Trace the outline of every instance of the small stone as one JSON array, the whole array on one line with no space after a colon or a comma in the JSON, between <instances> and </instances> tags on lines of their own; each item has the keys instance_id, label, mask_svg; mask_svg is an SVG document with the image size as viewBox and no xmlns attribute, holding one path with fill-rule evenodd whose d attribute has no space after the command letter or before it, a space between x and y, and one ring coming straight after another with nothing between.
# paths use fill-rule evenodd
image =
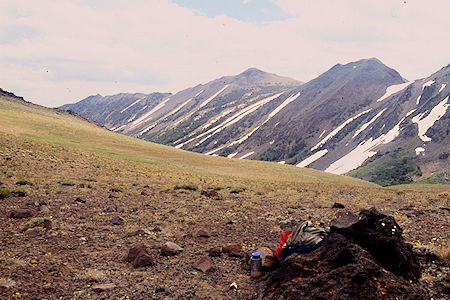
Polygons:
<instances>
[{"instance_id":1,"label":"small stone","mask_svg":"<svg viewBox=\"0 0 450 300\"><path fill-rule=\"evenodd\" d=\"M15 286L16 284L16 282L14 280L2 278L1 280L0 278L0 287L3 288L9 289Z\"/></svg>"},{"instance_id":2,"label":"small stone","mask_svg":"<svg viewBox=\"0 0 450 300\"><path fill-rule=\"evenodd\" d=\"M200 229L196 231L193 236L196 238L198 237L209 238L210 236L209 232L207 230L203 229Z\"/></svg>"},{"instance_id":3,"label":"small stone","mask_svg":"<svg viewBox=\"0 0 450 300\"><path fill-rule=\"evenodd\" d=\"M201 193L201 195L211 198L219 198L219 195L217 191L213 190L202 190Z\"/></svg>"},{"instance_id":4,"label":"small stone","mask_svg":"<svg viewBox=\"0 0 450 300\"><path fill-rule=\"evenodd\" d=\"M31 209L25 208L18 208L13 210L12 210L9 215L10 218L27 218L31 217L32 213Z\"/></svg>"},{"instance_id":5,"label":"small stone","mask_svg":"<svg viewBox=\"0 0 450 300\"><path fill-rule=\"evenodd\" d=\"M278 260L271 249L267 247L261 247L255 252L259 252L263 253L262 257L261 262L263 268L272 269L275 267L278 261Z\"/></svg>"},{"instance_id":6,"label":"small stone","mask_svg":"<svg viewBox=\"0 0 450 300\"><path fill-rule=\"evenodd\" d=\"M140 244L136 246L135 246L130 249L125 261L132 262L134 267L136 268L155 265L154 264L153 260L150 256L145 245L144 244Z\"/></svg>"},{"instance_id":7,"label":"small stone","mask_svg":"<svg viewBox=\"0 0 450 300\"><path fill-rule=\"evenodd\" d=\"M211 259L207 256L202 256L200 259L195 262L192 266L195 269L197 269L205 273L212 271L216 268L215 267Z\"/></svg>"},{"instance_id":8,"label":"small stone","mask_svg":"<svg viewBox=\"0 0 450 300\"><path fill-rule=\"evenodd\" d=\"M160 287L156 289L155 288L155 293L161 293L165 292L165 288L164 287Z\"/></svg>"},{"instance_id":9,"label":"small stone","mask_svg":"<svg viewBox=\"0 0 450 300\"><path fill-rule=\"evenodd\" d=\"M142 253L147 253L148 255L148 251L145 245L143 244L139 244L135 246L131 248L130 248L127 256L125 260L128 262L132 262L133 261Z\"/></svg>"},{"instance_id":10,"label":"small stone","mask_svg":"<svg viewBox=\"0 0 450 300\"><path fill-rule=\"evenodd\" d=\"M148 192L144 190L142 192L141 190L141 195L144 196L148 196Z\"/></svg>"},{"instance_id":11,"label":"small stone","mask_svg":"<svg viewBox=\"0 0 450 300\"><path fill-rule=\"evenodd\" d=\"M345 206L343 204L335 202L332 207L333 208L345 208Z\"/></svg>"},{"instance_id":12,"label":"small stone","mask_svg":"<svg viewBox=\"0 0 450 300\"><path fill-rule=\"evenodd\" d=\"M221 255L221 251L217 249L213 248L209 250L209 254L208 255L212 257L220 257Z\"/></svg>"},{"instance_id":13,"label":"small stone","mask_svg":"<svg viewBox=\"0 0 450 300\"><path fill-rule=\"evenodd\" d=\"M43 228L39 226L31 228L27 229L24 234L28 237L35 237L37 236L42 232Z\"/></svg>"},{"instance_id":14,"label":"small stone","mask_svg":"<svg viewBox=\"0 0 450 300\"><path fill-rule=\"evenodd\" d=\"M230 288L236 290L238 290L238 287L236 282L234 282L230 284Z\"/></svg>"},{"instance_id":15,"label":"small stone","mask_svg":"<svg viewBox=\"0 0 450 300\"><path fill-rule=\"evenodd\" d=\"M97 284L92 286L92 290L99 293L111 290L117 287L116 286L114 283L110 283L108 284Z\"/></svg>"},{"instance_id":16,"label":"small stone","mask_svg":"<svg viewBox=\"0 0 450 300\"><path fill-rule=\"evenodd\" d=\"M222 248L222 252L225 253L237 253L241 252L242 248L241 244L234 243L232 244L228 244L223 246Z\"/></svg>"},{"instance_id":17,"label":"small stone","mask_svg":"<svg viewBox=\"0 0 450 300\"><path fill-rule=\"evenodd\" d=\"M75 202L84 203L86 203L86 200L83 199L79 197L78 196L75 200Z\"/></svg>"},{"instance_id":18,"label":"small stone","mask_svg":"<svg viewBox=\"0 0 450 300\"><path fill-rule=\"evenodd\" d=\"M52 228L52 221L48 219L45 219L42 224L42 227L47 230L51 230Z\"/></svg>"},{"instance_id":19,"label":"small stone","mask_svg":"<svg viewBox=\"0 0 450 300\"><path fill-rule=\"evenodd\" d=\"M172 242L167 242L166 244L162 246L161 250L161 254L165 256L173 256L178 254L183 251L183 248L176 244Z\"/></svg>"},{"instance_id":20,"label":"small stone","mask_svg":"<svg viewBox=\"0 0 450 300\"><path fill-rule=\"evenodd\" d=\"M115 216L117 217L113 217L111 220L111 224L114 225L121 225L123 222L123 218L119 217L121 216Z\"/></svg>"},{"instance_id":21,"label":"small stone","mask_svg":"<svg viewBox=\"0 0 450 300\"><path fill-rule=\"evenodd\" d=\"M49 210L48 206L44 205L40 207L39 210L41 213L46 214L46 215L50 213L50 208Z\"/></svg>"}]
</instances>

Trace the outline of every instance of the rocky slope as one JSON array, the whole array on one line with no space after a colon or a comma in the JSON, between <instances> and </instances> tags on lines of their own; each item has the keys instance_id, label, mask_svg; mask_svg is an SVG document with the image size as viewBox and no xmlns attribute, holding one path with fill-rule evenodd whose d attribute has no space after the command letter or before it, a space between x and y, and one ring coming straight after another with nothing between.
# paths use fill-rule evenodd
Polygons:
<instances>
[{"instance_id":1,"label":"rocky slope","mask_svg":"<svg viewBox=\"0 0 450 300\"><path fill-rule=\"evenodd\" d=\"M86 117L104 124L114 131L156 142L210 155L273 161L318 169L338 174L345 174L365 164L361 171L352 171L353 175L385 185L412 181L423 176L427 177L446 168L448 152L448 124L449 66L426 78L407 83L395 70L387 67L376 59L366 59L344 65L338 64L318 77L305 84L254 69L250 69L236 76L223 77L206 84L182 91L174 95L162 94L140 95L93 96L73 105L64 105L62 109L71 109ZM386 163L396 165L392 172L380 173Z\"/></svg>"}]
</instances>

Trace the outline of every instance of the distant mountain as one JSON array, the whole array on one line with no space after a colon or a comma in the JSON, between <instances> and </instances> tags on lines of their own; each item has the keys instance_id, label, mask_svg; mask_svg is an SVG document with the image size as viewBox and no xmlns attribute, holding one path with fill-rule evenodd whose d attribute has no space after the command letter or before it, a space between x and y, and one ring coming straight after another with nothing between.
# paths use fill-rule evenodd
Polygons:
<instances>
[{"instance_id":1,"label":"distant mountain","mask_svg":"<svg viewBox=\"0 0 450 300\"><path fill-rule=\"evenodd\" d=\"M112 130L159 143L206 154L287 163L342 174L346 173L385 185L410 181L445 169L448 153L448 116L449 70L448 66L428 78L407 83L398 72L386 66L377 59L372 58L333 67L318 77L304 84L294 80L268 73L252 68L238 75L225 77L179 92L174 95L156 93L148 95L138 94L121 94L107 97L93 96L71 105L64 105L63 109L71 109L88 118L106 125Z\"/></svg>"}]
</instances>

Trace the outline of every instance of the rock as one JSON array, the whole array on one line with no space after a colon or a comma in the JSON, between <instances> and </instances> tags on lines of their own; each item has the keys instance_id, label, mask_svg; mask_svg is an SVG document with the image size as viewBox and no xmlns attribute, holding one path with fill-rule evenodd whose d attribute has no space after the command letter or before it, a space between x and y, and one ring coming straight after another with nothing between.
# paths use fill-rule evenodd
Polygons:
<instances>
[{"instance_id":1,"label":"rock","mask_svg":"<svg viewBox=\"0 0 450 300\"><path fill-rule=\"evenodd\" d=\"M93 291L100 293L103 292L111 290L117 287L116 286L114 283L110 283L108 284L96 284L91 287Z\"/></svg>"},{"instance_id":2,"label":"rock","mask_svg":"<svg viewBox=\"0 0 450 300\"><path fill-rule=\"evenodd\" d=\"M231 252L237 253L241 252L242 248L241 244L233 243L234 244L229 244L222 246L222 252L225 253L233 253Z\"/></svg>"},{"instance_id":3,"label":"rock","mask_svg":"<svg viewBox=\"0 0 450 300\"><path fill-rule=\"evenodd\" d=\"M79 197L78 196L75 200L75 202L82 203L86 203L86 200L83 199Z\"/></svg>"},{"instance_id":4,"label":"rock","mask_svg":"<svg viewBox=\"0 0 450 300\"><path fill-rule=\"evenodd\" d=\"M44 205L42 206L40 206L39 211L44 214L47 215L50 213L50 208L49 210L48 206Z\"/></svg>"},{"instance_id":5,"label":"rock","mask_svg":"<svg viewBox=\"0 0 450 300\"><path fill-rule=\"evenodd\" d=\"M9 217L12 218L27 218L31 217L32 213L31 209L27 208L18 208L11 211L10 210Z\"/></svg>"},{"instance_id":6,"label":"rock","mask_svg":"<svg viewBox=\"0 0 450 300\"><path fill-rule=\"evenodd\" d=\"M178 254L183 251L183 248L176 244L172 242L167 242L166 244L162 246L161 250L161 254L165 256L173 256Z\"/></svg>"},{"instance_id":7,"label":"rock","mask_svg":"<svg viewBox=\"0 0 450 300\"><path fill-rule=\"evenodd\" d=\"M155 265L154 264L153 259L151 258L145 245L144 244L140 244L136 246L135 246L130 249L126 258L127 263L128 262L132 262L134 267L136 268Z\"/></svg>"},{"instance_id":8,"label":"rock","mask_svg":"<svg viewBox=\"0 0 450 300\"><path fill-rule=\"evenodd\" d=\"M209 250L209 254L208 255L212 257L220 257L221 255L221 251L217 249L213 248Z\"/></svg>"},{"instance_id":9,"label":"rock","mask_svg":"<svg viewBox=\"0 0 450 300\"><path fill-rule=\"evenodd\" d=\"M42 222L42 227L47 230L51 230L52 228L52 221L48 219L44 219L43 224Z\"/></svg>"},{"instance_id":10,"label":"rock","mask_svg":"<svg viewBox=\"0 0 450 300\"><path fill-rule=\"evenodd\" d=\"M149 266L153 266L154 264L153 260L149 254L143 254L139 256L133 261L133 267L136 268L144 267Z\"/></svg>"},{"instance_id":11,"label":"rock","mask_svg":"<svg viewBox=\"0 0 450 300\"><path fill-rule=\"evenodd\" d=\"M31 228L30 228L26 230L24 234L28 237L35 237L37 236L42 232L43 228L39 226Z\"/></svg>"},{"instance_id":12,"label":"rock","mask_svg":"<svg viewBox=\"0 0 450 300\"><path fill-rule=\"evenodd\" d=\"M113 217L111 220L111 224L114 225L121 225L123 222L123 218L119 217L121 216L115 216L117 217Z\"/></svg>"},{"instance_id":13,"label":"rock","mask_svg":"<svg viewBox=\"0 0 450 300\"><path fill-rule=\"evenodd\" d=\"M200 259L195 262L192 266L193 268L201 271L204 273L206 273L214 270L215 268L215 267L211 259L207 256L202 256Z\"/></svg>"},{"instance_id":14,"label":"rock","mask_svg":"<svg viewBox=\"0 0 450 300\"><path fill-rule=\"evenodd\" d=\"M348 213L344 215L339 216L331 222L330 232L335 232L343 234L347 236L357 244L366 249L377 259L383 267L395 274L408 280L417 281L421 275L420 267L418 258L412 249L412 245L405 243L403 237L401 236L402 230L393 217L389 217L378 212L374 207L368 210L364 210L357 216Z\"/></svg>"},{"instance_id":15,"label":"rock","mask_svg":"<svg viewBox=\"0 0 450 300\"><path fill-rule=\"evenodd\" d=\"M261 259L262 267L266 269L274 269L278 262L278 260L271 249L267 247L261 247L256 250L256 252L260 252L263 254Z\"/></svg>"},{"instance_id":16,"label":"rock","mask_svg":"<svg viewBox=\"0 0 450 300\"><path fill-rule=\"evenodd\" d=\"M333 208L345 208L345 206L343 204L335 202L332 207Z\"/></svg>"},{"instance_id":17,"label":"rock","mask_svg":"<svg viewBox=\"0 0 450 300\"><path fill-rule=\"evenodd\" d=\"M195 231L193 235L194 238L201 237L208 238L210 237L210 233L206 230L204 229L200 229L196 231Z\"/></svg>"},{"instance_id":18,"label":"rock","mask_svg":"<svg viewBox=\"0 0 450 300\"><path fill-rule=\"evenodd\" d=\"M142 192L141 190L141 195L146 196L148 196L148 192L144 190Z\"/></svg>"},{"instance_id":19,"label":"rock","mask_svg":"<svg viewBox=\"0 0 450 300\"><path fill-rule=\"evenodd\" d=\"M0 181L0 185L1 187L4 183Z\"/></svg>"},{"instance_id":20,"label":"rock","mask_svg":"<svg viewBox=\"0 0 450 300\"><path fill-rule=\"evenodd\" d=\"M201 193L201 195L211 198L218 198L220 197L218 192L214 190L202 190Z\"/></svg>"},{"instance_id":21,"label":"rock","mask_svg":"<svg viewBox=\"0 0 450 300\"><path fill-rule=\"evenodd\" d=\"M307 254L293 255L282 261L274 271L268 274L265 283L265 287L260 298L267 299L412 299L429 299L427 292L421 286L410 283L410 281L385 270L369 252L359 245L352 242L348 236L342 233L332 232L324 240L323 244L313 252Z\"/></svg>"},{"instance_id":22,"label":"rock","mask_svg":"<svg viewBox=\"0 0 450 300\"><path fill-rule=\"evenodd\" d=\"M4 288L9 289L15 286L16 286L16 282L14 280L2 278L1 280L0 278L0 288Z\"/></svg>"},{"instance_id":23,"label":"rock","mask_svg":"<svg viewBox=\"0 0 450 300\"><path fill-rule=\"evenodd\" d=\"M150 188L149 185L145 185L145 186L142 187L144 188Z\"/></svg>"},{"instance_id":24,"label":"rock","mask_svg":"<svg viewBox=\"0 0 450 300\"><path fill-rule=\"evenodd\" d=\"M109 194L108 198L112 199L113 198L118 198L118 196L111 194Z\"/></svg>"}]
</instances>

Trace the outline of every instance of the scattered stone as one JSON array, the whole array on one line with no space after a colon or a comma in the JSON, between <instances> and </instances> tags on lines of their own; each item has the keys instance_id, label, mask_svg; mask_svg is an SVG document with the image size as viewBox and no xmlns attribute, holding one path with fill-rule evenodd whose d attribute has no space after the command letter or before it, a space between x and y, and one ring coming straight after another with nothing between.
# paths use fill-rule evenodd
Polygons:
<instances>
[{"instance_id":1,"label":"scattered stone","mask_svg":"<svg viewBox=\"0 0 450 300\"><path fill-rule=\"evenodd\" d=\"M234 282L230 284L230 289L238 290L238 287L236 282Z\"/></svg>"},{"instance_id":2,"label":"scattered stone","mask_svg":"<svg viewBox=\"0 0 450 300\"><path fill-rule=\"evenodd\" d=\"M97 284L92 286L92 290L99 293L111 290L117 287L116 286L114 283L110 283L108 284Z\"/></svg>"},{"instance_id":3,"label":"scattered stone","mask_svg":"<svg viewBox=\"0 0 450 300\"><path fill-rule=\"evenodd\" d=\"M144 190L142 192L141 190L141 195L144 196L148 196L148 192Z\"/></svg>"},{"instance_id":4,"label":"scattered stone","mask_svg":"<svg viewBox=\"0 0 450 300\"><path fill-rule=\"evenodd\" d=\"M47 230L51 230L53 226L52 225L52 221L49 219L44 219L42 225L43 228Z\"/></svg>"},{"instance_id":5,"label":"scattered stone","mask_svg":"<svg viewBox=\"0 0 450 300\"><path fill-rule=\"evenodd\" d=\"M146 266L150 266L154 265L152 258L151 258L145 245L144 244L140 244L135 246L130 249L126 258L127 263L128 262L132 262L134 267L137 268Z\"/></svg>"},{"instance_id":6,"label":"scattered stone","mask_svg":"<svg viewBox=\"0 0 450 300\"><path fill-rule=\"evenodd\" d=\"M261 252L262 254L261 263L263 268L267 269L271 269L275 268L278 262L278 260L271 249L267 247L262 247L258 249L257 248L256 252Z\"/></svg>"},{"instance_id":7,"label":"scattered stone","mask_svg":"<svg viewBox=\"0 0 450 300\"><path fill-rule=\"evenodd\" d=\"M84 203L86 203L86 200L83 199L79 197L78 196L75 200L75 202Z\"/></svg>"},{"instance_id":8,"label":"scattered stone","mask_svg":"<svg viewBox=\"0 0 450 300\"><path fill-rule=\"evenodd\" d=\"M87 186L83 183L81 183L77 186L79 186L79 188L84 188Z\"/></svg>"},{"instance_id":9,"label":"scattered stone","mask_svg":"<svg viewBox=\"0 0 450 300\"><path fill-rule=\"evenodd\" d=\"M172 242L169 242L165 243L161 248L161 254L165 256L173 256L178 254L183 251L183 248L176 244Z\"/></svg>"},{"instance_id":10,"label":"scattered stone","mask_svg":"<svg viewBox=\"0 0 450 300\"><path fill-rule=\"evenodd\" d=\"M118 196L111 194L109 194L108 198L112 199L113 198L118 198Z\"/></svg>"},{"instance_id":11,"label":"scattered stone","mask_svg":"<svg viewBox=\"0 0 450 300\"><path fill-rule=\"evenodd\" d=\"M0 185L1 187L4 183L0 181Z\"/></svg>"},{"instance_id":12,"label":"scattered stone","mask_svg":"<svg viewBox=\"0 0 450 300\"><path fill-rule=\"evenodd\" d=\"M145 186L142 187L144 188L149 188L149 185L145 185Z\"/></svg>"},{"instance_id":13,"label":"scattered stone","mask_svg":"<svg viewBox=\"0 0 450 300\"><path fill-rule=\"evenodd\" d=\"M106 276L105 272L100 270L94 269L86 269L86 279L89 281L100 282L106 280Z\"/></svg>"},{"instance_id":14,"label":"scattered stone","mask_svg":"<svg viewBox=\"0 0 450 300\"><path fill-rule=\"evenodd\" d=\"M237 253L241 252L242 248L241 244L235 243L231 244L229 244L222 246L222 252L225 253Z\"/></svg>"},{"instance_id":15,"label":"scattered stone","mask_svg":"<svg viewBox=\"0 0 450 300\"><path fill-rule=\"evenodd\" d=\"M165 292L165 288L164 287L160 287L156 289L155 288L155 293L164 293Z\"/></svg>"},{"instance_id":16,"label":"scattered stone","mask_svg":"<svg viewBox=\"0 0 450 300\"><path fill-rule=\"evenodd\" d=\"M202 190L201 193L201 195L211 198L219 198L219 193L217 191L213 190Z\"/></svg>"},{"instance_id":17,"label":"scattered stone","mask_svg":"<svg viewBox=\"0 0 450 300\"><path fill-rule=\"evenodd\" d=\"M135 187L139 185L137 183L133 183L132 186Z\"/></svg>"},{"instance_id":18,"label":"scattered stone","mask_svg":"<svg viewBox=\"0 0 450 300\"><path fill-rule=\"evenodd\" d=\"M31 217L32 213L31 209L25 208L18 208L13 210L12 210L9 215L10 218L27 218Z\"/></svg>"},{"instance_id":19,"label":"scattered stone","mask_svg":"<svg viewBox=\"0 0 450 300\"><path fill-rule=\"evenodd\" d=\"M207 230L203 229L200 229L196 231L193 236L196 238L199 237L209 238L210 236L209 232Z\"/></svg>"},{"instance_id":20,"label":"scattered stone","mask_svg":"<svg viewBox=\"0 0 450 300\"><path fill-rule=\"evenodd\" d=\"M213 248L209 250L209 254L208 255L212 257L220 257L221 255L221 251L218 249Z\"/></svg>"},{"instance_id":21,"label":"scattered stone","mask_svg":"<svg viewBox=\"0 0 450 300\"><path fill-rule=\"evenodd\" d=\"M245 255L241 252L232 252L227 255L230 257L239 258L243 258L244 256Z\"/></svg>"},{"instance_id":22,"label":"scattered stone","mask_svg":"<svg viewBox=\"0 0 450 300\"><path fill-rule=\"evenodd\" d=\"M201 271L204 273L206 273L214 270L215 268L215 267L211 259L207 256L202 256L200 259L195 262L192 266L193 268Z\"/></svg>"},{"instance_id":23,"label":"scattered stone","mask_svg":"<svg viewBox=\"0 0 450 300\"><path fill-rule=\"evenodd\" d=\"M111 220L111 224L114 225L121 225L123 222L123 218L119 217L121 216L115 216L117 217L113 217Z\"/></svg>"},{"instance_id":24,"label":"scattered stone","mask_svg":"<svg viewBox=\"0 0 450 300\"><path fill-rule=\"evenodd\" d=\"M28 237L35 237L37 236L42 232L43 228L39 226L31 228L30 228L26 230L24 234Z\"/></svg>"},{"instance_id":25,"label":"scattered stone","mask_svg":"<svg viewBox=\"0 0 450 300\"><path fill-rule=\"evenodd\" d=\"M0 287L3 288L9 289L15 286L16 284L16 282L14 280L2 278L1 280L0 278Z\"/></svg>"},{"instance_id":26,"label":"scattered stone","mask_svg":"<svg viewBox=\"0 0 450 300\"><path fill-rule=\"evenodd\" d=\"M335 202L332 207L333 208L345 208L345 206L343 204Z\"/></svg>"},{"instance_id":27,"label":"scattered stone","mask_svg":"<svg viewBox=\"0 0 450 300\"><path fill-rule=\"evenodd\" d=\"M40 206L39 211L44 214L47 215L50 213L50 208L49 210L48 206L44 205L42 206Z\"/></svg>"}]
</instances>

